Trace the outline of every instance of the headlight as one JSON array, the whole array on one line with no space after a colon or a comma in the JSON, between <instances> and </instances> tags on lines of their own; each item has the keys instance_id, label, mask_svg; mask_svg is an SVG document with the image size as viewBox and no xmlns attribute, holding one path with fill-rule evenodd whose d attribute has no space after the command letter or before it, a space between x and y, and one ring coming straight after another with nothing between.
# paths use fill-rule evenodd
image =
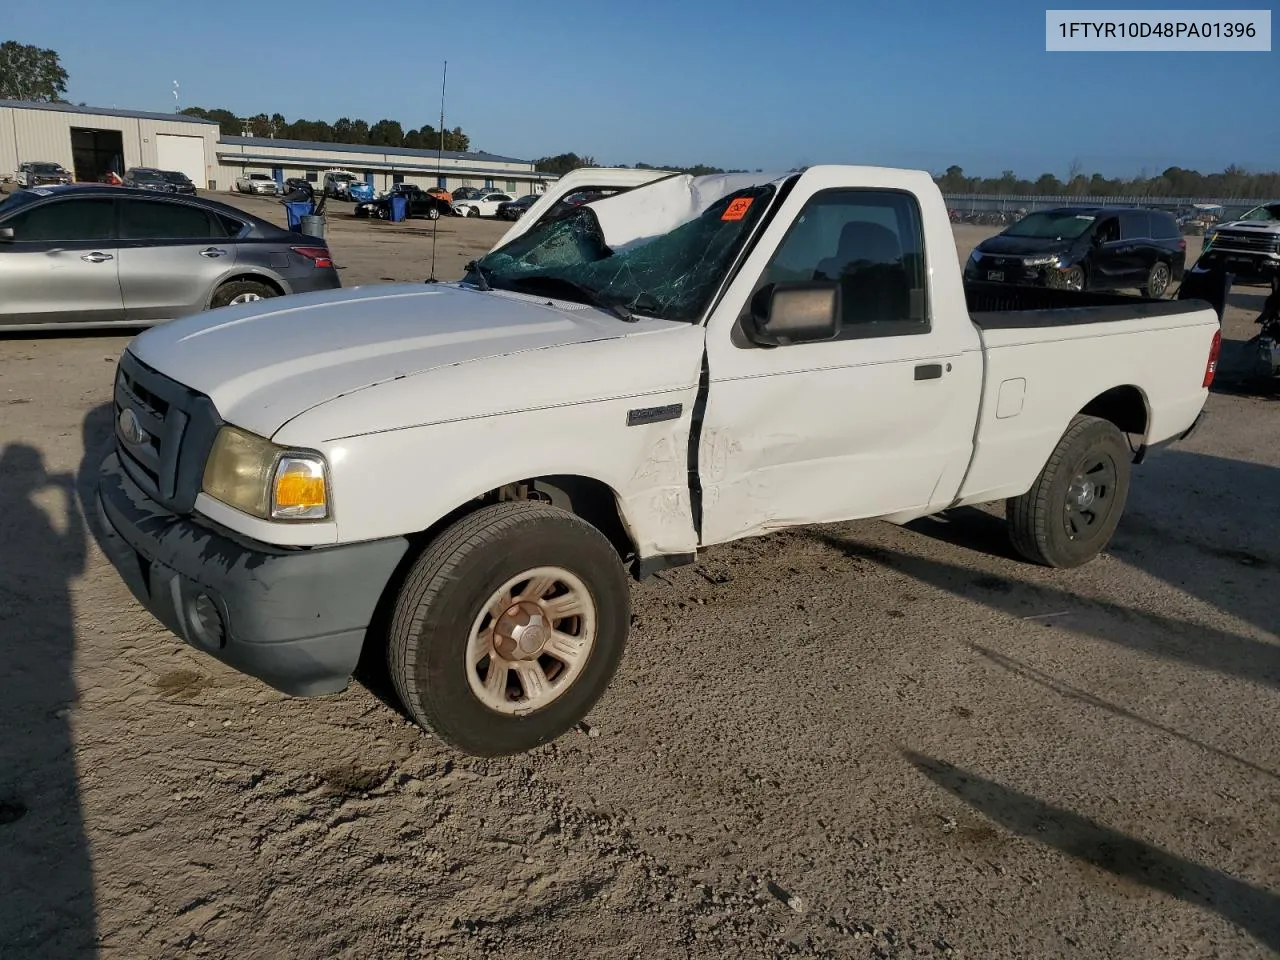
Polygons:
<instances>
[{"instance_id":1,"label":"headlight","mask_svg":"<svg viewBox=\"0 0 1280 960\"><path fill-rule=\"evenodd\" d=\"M257 435L226 425L218 433L204 470L202 488L207 495L257 518L276 520L317 520L329 517L327 470L324 459L317 454L287 450Z\"/></svg>"},{"instance_id":2,"label":"headlight","mask_svg":"<svg viewBox=\"0 0 1280 960\"><path fill-rule=\"evenodd\" d=\"M975 262L979 260L983 255L983 251L979 249L975 248L971 253L969 259Z\"/></svg>"},{"instance_id":3,"label":"headlight","mask_svg":"<svg viewBox=\"0 0 1280 960\"><path fill-rule=\"evenodd\" d=\"M1026 258L1023 261L1024 265L1029 267L1053 265L1054 266L1062 266L1062 259L1060 255L1055 254Z\"/></svg>"}]
</instances>

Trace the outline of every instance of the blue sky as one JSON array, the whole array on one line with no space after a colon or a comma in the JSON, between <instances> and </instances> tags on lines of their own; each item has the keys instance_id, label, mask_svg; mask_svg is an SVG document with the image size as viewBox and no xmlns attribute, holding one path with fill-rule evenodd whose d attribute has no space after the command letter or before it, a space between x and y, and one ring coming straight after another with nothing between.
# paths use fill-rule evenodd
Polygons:
<instances>
[{"instance_id":1,"label":"blue sky","mask_svg":"<svg viewBox=\"0 0 1280 960\"><path fill-rule=\"evenodd\" d=\"M447 127L462 126L475 148L526 158L575 150L605 163L672 163L772 169L824 162L881 163L940 171L953 162L974 174L1064 175L1072 158L1107 175L1130 175L1177 165L1209 171L1237 162L1253 169L1280 169L1280 47L1266 53L1047 53L1044 49L1045 4L791 0L754 6L732 0L650 0L646 3L493 1L485 5L309 1L300 5L248 4L199 10L120 0L105 6L75 0L55 17L9 18L5 37L56 49L70 75L68 99L100 106L172 110L172 80L180 80L183 105L222 106L242 114L281 112L285 117L395 119L410 127L439 122L441 66L448 59ZM1230 9L1249 5L1201 3L1185 9Z\"/></svg>"}]
</instances>

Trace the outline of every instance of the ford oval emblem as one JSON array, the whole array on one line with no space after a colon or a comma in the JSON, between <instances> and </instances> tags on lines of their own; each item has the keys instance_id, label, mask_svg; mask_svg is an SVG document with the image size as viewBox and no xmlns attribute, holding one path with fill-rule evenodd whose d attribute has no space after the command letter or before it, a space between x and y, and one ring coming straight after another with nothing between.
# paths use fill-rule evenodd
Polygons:
<instances>
[{"instance_id":1,"label":"ford oval emblem","mask_svg":"<svg viewBox=\"0 0 1280 960\"><path fill-rule=\"evenodd\" d=\"M149 434L142 427L135 412L129 408L125 408L118 417L118 427L123 440L132 445L141 445L149 439Z\"/></svg>"}]
</instances>

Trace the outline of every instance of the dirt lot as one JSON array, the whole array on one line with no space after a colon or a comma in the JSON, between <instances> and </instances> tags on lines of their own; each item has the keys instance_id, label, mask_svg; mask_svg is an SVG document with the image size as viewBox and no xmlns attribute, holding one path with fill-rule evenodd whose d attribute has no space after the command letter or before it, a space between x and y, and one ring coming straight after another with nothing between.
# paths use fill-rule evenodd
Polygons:
<instances>
[{"instance_id":1,"label":"dirt lot","mask_svg":"<svg viewBox=\"0 0 1280 960\"><path fill-rule=\"evenodd\" d=\"M837 525L711 549L698 564L635 586L635 632L619 676L583 731L518 759L480 762L452 755L362 686L317 702L287 699L185 647L140 610L102 556L80 507L109 434L110 379L125 336L29 337L0 341L0 957L582 958L683 957L1251 958L1280 953L1280 516L1280 407L1231 382L1231 367L1264 291L1242 287L1227 320L1224 381L1209 401L1213 427L1137 469L1129 510L1109 554L1078 571L1048 572L1011 559L1000 522L975 509L901 529L878 523ZM432 225L354 222L335 216L329 236L347 285L427 276ZM448 279L501 232L493 222L441 221L437 273ZM990 230L958 229L959 256ZM276 205L248 198L242 205L274 214Z\"/></svg>"}]
</instances>

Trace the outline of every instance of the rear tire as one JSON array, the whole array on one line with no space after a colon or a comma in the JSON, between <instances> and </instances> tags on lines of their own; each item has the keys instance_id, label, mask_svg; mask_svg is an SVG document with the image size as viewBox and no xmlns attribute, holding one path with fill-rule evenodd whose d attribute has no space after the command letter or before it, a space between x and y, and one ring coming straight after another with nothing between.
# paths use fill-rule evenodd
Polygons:
<instances>
[{"instance_id":1,"label":"rear tire","mask_svg":"<svg viewBox=\"0 0 1280 960\"><path fill-rule=\"evenodd\" d=\"M626 573L613 546L599 530L569 511L533 502L511 502L485 507L460 519L437 537L416 561L396 599L388 639L388 670L398 695L415 722L454 748L475 756L501 756L523 752L564 735L589 712L608 686L621 660L630 624L630 596Z\"/></svg>"},{"instance_id":2,"label":"rear tire","mask_svg":"<svg viewBox=\"0 0 1280 960\"><path fill-rule=\"evenodd\" d=\"M1161 261L1157 261L1150 269L1146 283L1141 289L1143 297L1161 299L1166 296L1172 281L1172 273L1169 265Z\"/></svg>"},{"instance_id":3,"label":"rear tire","mask_svg":"<svg viewBox=\"0 0 1280 960\"><path fill-rule=\"evenodd\" d=\"M1080 414L1074 418L1029 491L1006 502L1006 511L1013 547L1032 563L1061 568L1080 566L1096 557L1108 544L1121 518L1130 485L1131 452L1122 432L1111 422Z\"/></svg>"},{"instance_id":4,"label":"rear tire","mask_svg":"<svg viewBox=\"0 0 1280 960\"><path fill-rule=\"evenodd\" d=\"M224 284L216 290L210 304L210 310L231 305L245 303L280 296L279 292L264 283L253 281L235 281Z\"/></svg>"}]
</instances>

